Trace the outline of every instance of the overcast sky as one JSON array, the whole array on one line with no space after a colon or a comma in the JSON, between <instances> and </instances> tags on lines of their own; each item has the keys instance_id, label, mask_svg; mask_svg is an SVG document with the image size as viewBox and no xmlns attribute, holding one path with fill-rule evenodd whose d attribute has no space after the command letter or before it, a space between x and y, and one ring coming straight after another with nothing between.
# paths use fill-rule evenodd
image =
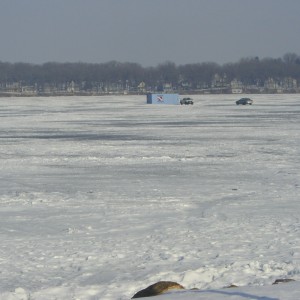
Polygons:
<instances>
[{"instance_id":1,"label":"overcast sky","mask_svg":"<svg viewBox=\"0 0 300 300\"><path fill-rule=\"evenodd\" d=\"M144 66L154 66L170 60L178 65L190 63L215 62L222 64L229 62L236 62L243 57L282 57L285 53L292 52L300 55L300 0L0 0L0 61L11 62L26 62L39 64L51 61L62 62L76 62L101 63L113 60L124 62L137 62Z\"/></svg>"}]
</instances>

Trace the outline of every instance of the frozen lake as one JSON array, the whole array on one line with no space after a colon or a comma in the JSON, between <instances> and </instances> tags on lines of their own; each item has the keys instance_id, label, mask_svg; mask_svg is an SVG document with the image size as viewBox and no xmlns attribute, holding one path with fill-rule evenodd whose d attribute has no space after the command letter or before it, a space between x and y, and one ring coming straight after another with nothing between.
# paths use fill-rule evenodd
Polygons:
<instances>
[{"instance_id":1,"label":"frozen lake","mask_svg":"<svg viewBox=\"0 0 300 300\"><path fill-rule=\"evenodd\" d=\"M240 286L270 285L277 278L300 278L300 95L250 95L254 102L253 106L238 106L234 104L240 95L196 95L193 106L147 105L145 96L64 97L34 98L0 98L0 127L1 159L0 188L0 296L4 299L108 299L128 299L139 290L159 280L173 280L188 288L217 289L233 284Z\"/></svg>"}]
</instances>

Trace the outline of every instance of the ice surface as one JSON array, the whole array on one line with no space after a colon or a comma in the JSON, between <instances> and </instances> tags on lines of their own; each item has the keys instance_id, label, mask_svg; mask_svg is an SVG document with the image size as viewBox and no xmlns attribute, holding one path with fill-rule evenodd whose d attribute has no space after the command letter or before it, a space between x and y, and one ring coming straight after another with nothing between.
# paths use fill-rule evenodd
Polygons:
<instances>
[{"instance_id":1,"label":"ice surface","mask_svg":"<svg viewBox=\"0 0 300 300\"><path fill-rule=\"evenodd\" d=\"M230 299L297 299L291 291L300 291L300 286L293 282L293 288L270 285L278 278L300 279L300 204L299 200L300 182L300 95L250 95L255 103L251 106L235 106L236 95L194 95L194 106L166 105L147 105L145 96L62 97L36 98L0 98L0 158L1 162L0 185L0 300L94 299L121 300L129 299L138 291L160 280L176 281L189 289L196 287L203 293L188 295L193 299L225 299L225 292L236 292L235 297L229 294ZM264 288L269 298L247 297ZM238 291L221 289L231 284L241 286ZM182 299L179 293L171 299Z\"/></svg>"}]
</instances>

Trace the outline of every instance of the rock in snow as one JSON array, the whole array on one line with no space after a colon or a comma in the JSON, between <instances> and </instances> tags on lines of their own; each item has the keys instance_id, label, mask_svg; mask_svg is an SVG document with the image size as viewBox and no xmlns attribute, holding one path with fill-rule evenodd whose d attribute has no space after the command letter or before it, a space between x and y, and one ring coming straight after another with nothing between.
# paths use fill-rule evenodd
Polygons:
<instances>
[{"instance_id":1,"label":"rock in snow","mask_svg":"<svg viewBox=\"0 0 300 300\"><path fill-rule=\"evenodd\" d=\"M171 290L178 289L183 289L185 288L181 285L175 282L169 281L161 281L151 285L144 289L136 293L132 298L138 298L154 296L159 295Z\"/></svg>"}]
</instances>

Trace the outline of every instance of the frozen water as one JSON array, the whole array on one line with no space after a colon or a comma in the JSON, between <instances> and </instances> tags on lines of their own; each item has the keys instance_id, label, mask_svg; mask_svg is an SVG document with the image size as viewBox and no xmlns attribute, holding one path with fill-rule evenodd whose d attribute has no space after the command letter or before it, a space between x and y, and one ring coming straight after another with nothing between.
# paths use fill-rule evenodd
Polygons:
<instances>
[{"instance_id":1,"label":"frozen water","mask_svg":"<svg viewBox=\"0 0 300 300\"><path fill-rule=\"evenodd\" d=\"M0 185L0 299L115 299L129 299L139 290L159 280L174 280L189 289L196 287L207 292L233 284L246 288L268 286L278 278L300 279L300 225L299 221L300 161L300 95L251 95L255 103L251 106L235 106L236 95L197 95L193 106L167 105L147 105L145 96L62 97L36 98L0 98L0 158L1 162ZM211 296L197 293L197 299ZM246 299L239 294L234 299ZM210 297L217 299L216 293Z\"/></svg>"}]
</instances>

